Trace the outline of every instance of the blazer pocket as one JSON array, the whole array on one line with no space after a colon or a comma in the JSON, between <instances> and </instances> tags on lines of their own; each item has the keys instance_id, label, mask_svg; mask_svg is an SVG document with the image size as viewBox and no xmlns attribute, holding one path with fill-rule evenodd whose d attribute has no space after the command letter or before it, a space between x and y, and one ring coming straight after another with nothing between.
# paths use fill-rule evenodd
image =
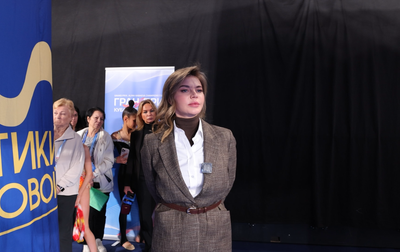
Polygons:
<instances>
[{"instance_id":1,"label":"blazer pocket","mask_svg":"<svg viewBox=\"0 0 400 252\"><path fill-rule=\"evenodd\" d=\"M182 224L182 220L174 211L170 210L160 210L163 206L158 205L155 213L154 220L153 238L152 245L152 250L157 251L175 251L177 247L179 247L181 242L182 236L182 230L181 228Z\"/></svg>"},{"instance_id":2,"label":"blazer pocket","mask_svg":"<svg viewBox=\"0 0 400 252\"><path fill-rule=\"evenodd\" d=\"M204 239L210 242L208 251L213 251L217 252L221 251L230 251L232 244L231 225L231 221L230 212L226 210L220 210L218 211L211 211L207 213L207 220L208 224L207 233L207 237Z\"/></svg>"}]
</instances>

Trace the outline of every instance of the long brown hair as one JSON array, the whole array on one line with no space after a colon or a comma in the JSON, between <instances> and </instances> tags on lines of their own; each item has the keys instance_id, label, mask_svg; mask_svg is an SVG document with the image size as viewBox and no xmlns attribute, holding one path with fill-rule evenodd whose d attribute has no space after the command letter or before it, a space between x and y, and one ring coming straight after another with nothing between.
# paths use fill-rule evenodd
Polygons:
<instances>
[{"instance_id":1,"label":"long brown hair","mask_svg":"<svg viewBox=\"0 0 400 252\"><path fill-rule=\"evenodd\" d=\"M204 73L200 71L200 66L199 65L179 69L174 72L169 76L164 85L162 94L162 98L158 109L154 127L156 133L165 130L161 140L162 143L168 135L172 132L173 128L173 121L175 118L176 105L175 103L174 96L178 89L181 82L188 76L193 76L197 77L202 85L203 92L205 98L207 91L207 79ZM200 113L200 118L204 118L206 110L206 104L205 101L202 110Z\"/></svg>"}]
</instances>

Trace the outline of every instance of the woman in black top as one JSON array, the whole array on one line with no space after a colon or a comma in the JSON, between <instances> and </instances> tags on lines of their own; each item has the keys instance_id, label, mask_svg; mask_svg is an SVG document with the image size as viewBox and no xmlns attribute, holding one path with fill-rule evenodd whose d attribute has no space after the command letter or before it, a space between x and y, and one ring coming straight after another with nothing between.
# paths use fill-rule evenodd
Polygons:
<instances>
[{"instance_id":1,"label":"woman in black top","mask_svg":"<svg viewBox=\"0 0 400 252\"><path fill-rule=\"evenodd\" d=\"M138 239L136 241L145 243L145 251L150 251L151 248L152 234L153 229L152 214L155 207L155 203L147 188L145 181L141 163L140 153L143 143L144 136L147 134L152 133L152 126L156 117L156 105L149 99L141 101L138 109L137 120L137 129L131 135L131 146L127 164L127 169L125 179L125 186L124 190L125 194L132 192L136 193L139 210L140 226L140 231Z\"/></svg>"},{"instance_id":2,"label":"woman in black top","mask_svg":"<svg viewBox=\"0 0 400 252\"><path fill-rule=\"evenodd\" d=\"M130 150L130 144L131 134L135 131L136 127L136 123L137 111L134 107L134 101L130 99L129 105L122 113L123 124L123 128L111 134L114 144L114 154L115 158L114 167L117 168L118 166L118 184L119 194L122 202L124 195L124 184L126 173L126 166L128 155L122 153L123 148ZM119 220L121 239L121 246L128 250L133 250L135 249L134 245L129 242L126 235L127 223L127 215L121 211L119 216Z\"/></svg>"}]
</instances>

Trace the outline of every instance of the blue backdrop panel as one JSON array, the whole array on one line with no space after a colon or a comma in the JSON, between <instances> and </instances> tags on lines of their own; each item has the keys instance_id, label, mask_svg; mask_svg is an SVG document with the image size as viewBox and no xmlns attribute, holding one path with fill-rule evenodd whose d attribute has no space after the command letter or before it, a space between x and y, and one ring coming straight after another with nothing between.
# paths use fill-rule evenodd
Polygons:
<instances>
[{"instance_id":1,"label":"blue backdrop panel","mask_svg":"<svg viewBox=\"0 0 400 252\"><path fill-rule=\"evenodd\" d=\"M104 124L105 130L111 133L122 128L122 111L128 106L129 100L133 100L135 103L135 108L137 109L140 102L145 99L151 99L157 107L161 101L162 93L162 89L166 80L175 69L172 65L165 67L120 67L106 68L105 95L105 111L107 118Z\"/></svg>"},{"instance_id":2,"label":"blue backdrop panel","mask_svg":"<svg viewBox=\"0 0 400 252\"><path fill-rule=\"evenodd\" d=\"M174 72L175 67L116 67L114 68L106 68L105 95L105 107L106 119L104 125L106 131L110 133L117 131L122 128L122 112L128 105L129 100L134 100L136 110L141 100L150 99L158 106L161 100L163 86L166 80L172 72ZM106 217L106 225L104 238L107 239L117 240L120 234L119 228L120 198L118 190L118 176L119 164L114 164L113 172L114 178L114 189L111 193L107 204ZM133 241L139 231L140 227L138 212L137 201L132 204L131 212L127 217L127 239Z\"/></svg>"},{"instance_id":3,"label":"blue backdrop panel","mask_svg":"<svg viewBox=\"0 0 400 252\"><path fill-rule=\"evenodd\" d=\"M0 11L0 85L0 230L0 239L1 251L59 251L57 215L57 204L55 187L52 110L52 82L50 42L51 38L51 0L18 0L16 1L2 1Z\"/></svg>"}]
</instances>

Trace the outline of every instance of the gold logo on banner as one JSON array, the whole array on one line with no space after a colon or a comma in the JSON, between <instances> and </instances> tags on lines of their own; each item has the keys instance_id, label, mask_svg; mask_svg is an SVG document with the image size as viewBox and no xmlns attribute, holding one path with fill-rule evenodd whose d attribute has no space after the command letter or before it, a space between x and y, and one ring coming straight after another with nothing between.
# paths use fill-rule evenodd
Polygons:
<instances>
[{"instance_id":1,"label":"gold logo on banner","mask_svg":"<svg viewBox=\"0 0 400 252\"><path fill-rule=\"evenodd\" d=\"M51 53L49 45L46 42L42 41L36 44L32 50L27 68L23 87L17 97L9 98L0 95L0 124L9 127L15 127L21 125L25 120L28 114L35 90L39 82L44 81L49 82L52 88L52 76ZM0 186L0 200L9 190L18 191L23 196L18 209L11 212L6 212L0 205L0 218L9 219L16 218L22 214L27 207L32 211L39 206L41 202L48 204L52 199L56 199L55 170L49 174L45 174L40 178L27 178L26 183L21 182L21 184L15 182ZM30 150L32 164L31 169L33 170L41 168L40 160L43 159L46 167L52 167L54 158L54 149L52 135L52 129L40 135L38 131L29 131L21 155L19 153L19 149L17 137L17 132L0 133L0 142L7 141L11 142L12 146L12 157L14 165L14 174L20 173ZM25 223L7 230L0 231L0 236L2 236L30 225L35 222L47 216L51 213L57 210L56 206L34 219L30 219ZM1 150L0 144L0 178L4 175L3 172ZM44 194L43 189L45 185L50 185L50 191L48 195ZM49 148L48 157L44 148L46 142L48 142ZM12 169L7 169L7 172L12 172Z\"/></svg>"},{"instance_id":2,"label":"gold logo on banner","mask_svg":"<svg viewBox=\"0 0 400 252\"><path fill-rule=\"evenodd\" d=\"M52 87L51 51L49 45L45 42L41 41L36 44L32 51L27 70L23 87L19 95L13 98L8 98L0 95L0 124L9 127L14 127L20 125L25 119L28 113L35 88L40 81L48 81Z\"/></svg>"}]
</instances>

